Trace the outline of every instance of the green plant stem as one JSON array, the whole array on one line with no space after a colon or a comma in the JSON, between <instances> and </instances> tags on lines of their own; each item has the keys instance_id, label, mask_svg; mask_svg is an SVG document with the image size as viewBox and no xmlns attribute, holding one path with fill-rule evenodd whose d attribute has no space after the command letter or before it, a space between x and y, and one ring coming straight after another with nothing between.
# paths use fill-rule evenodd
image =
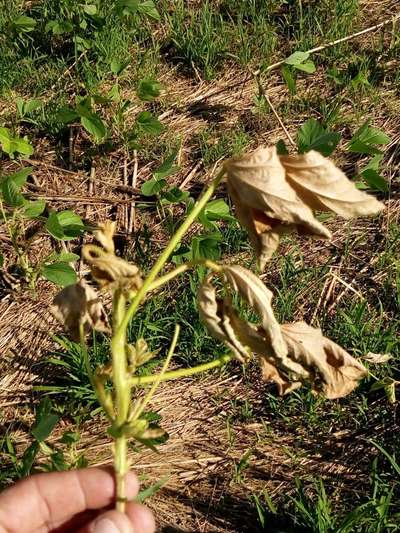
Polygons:
<instances>
[{"instance_id":1,"label":"green plant stem","mask_svg":"<svg viewBox=\"0 0 400 533\"><path fill-rule=\"evenodd\" d=\"M216 360L193 367L166 372L160 378L160 374L154 374L146 376L137 376L130 379L131 386L143 386L154 382L159 379L159 382L174 380L210 370L214 368L222 367L234 359L234 355L223 355Z\"/></svg>"},{"instance_id":2,"label":"green plant stem","mask_svg":"<svg viewBox=\"0 0 400 533\"><path fill-rule=\"evenodd\" d=\"M133 317L141 302L145 295L149 290L153 282L182 238L214 193L224 177L225 171L222 169L214 179L195 205L192 210L173 236L168 244L150 271L142 286L131 303L122 321L116 334L116 337L124 335L129 322Z\"/></svg>"},{"instance_id":3,"label":"green plant stem","mask_svg":"<svg viewBox=\"0 0 400 533\"><path fill-rule=\"evenodd\" d=\"M211 269L216 272L223 270L218 264L210 260L202 260L196 260L189 262L183 264L172 270L163 276L161 276L154 281L150 286L148 292L154 290L162 286L181 274L196 266L204 266Z\"/></svg>"},{"instance_id":4,"label":"green plant stem","mask_svg":"<svg viewBox=\"0 0 400 533\"><path fill-rule=\"evenodd\" d=\"M116 426L121 426L127 421L129 412L131 387L128 377L126 352L125 348L126 340L126 328L121 333L113 335L111 342L112 366L115 397L116 416L115 420ZM125 435L121 435L115 439L114 454L114 465L116 480L116 509L121 512L125 512L126 496L126 476L129 467L127 456L127 439ZM121 291L117 290L114 295L113 304L113 331L119 331L121 321L125 313L126 300Z\"/></svg>"}]
</instances>

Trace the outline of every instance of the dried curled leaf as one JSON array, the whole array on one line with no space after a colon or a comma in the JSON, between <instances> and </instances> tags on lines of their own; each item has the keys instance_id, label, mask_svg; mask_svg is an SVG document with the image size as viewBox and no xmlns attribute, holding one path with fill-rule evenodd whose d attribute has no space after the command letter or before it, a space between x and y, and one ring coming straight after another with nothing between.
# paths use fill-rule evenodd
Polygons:
<instances>
[{"instance_id":1,"label":"dried curled leaf","mask_svg":"<svg viewBox=\"0 0 400 533\"><path fill-rule=\"evenodd\" d=\"M329 399L341 398L353 391L358 385L359 381L367 375L367 371L365 367L338 345L323 335L320 329L311 327L304 322L281 325L281 329L289 351L289 357L302 365L310 373L313 389L317 392L321 391Z\"/></svg>"},{"instance_id":2,"label":"dried curled leaf","mask_svg":"<svg viewBox=\"0 0 400 533\"><path fill-rule=\"evenodd\" d=\"M258 257L260 268L263 268L278 246L281 235L296 230L301 234L309 235L327 239L331 238L330 232L314 218L311 209L300 200L295 191L286 180L285 169L281 163L275 147L258 148L253 153L239 157L235 157L225 162L224 166L227 176L228 191L235 205L237 217L247 230Z\"/></svg>"},{"instance_id":3,"label":"dried curled leaf","mask_svg":"<svg viewBox=\"0 0 400 533\"><path fill-rule=\"evenodd\" d=\"M391 354L382 354L370 352L369 352L363 356L363 360L364 360L373 364L382 364L387 362L392 359L392 358Z\"/></svg>"},{"instance_id":4,"label":"dried curled leaf","mask_svg":"<svg viewBox=\"0 0 400 533\"><path fill-rule=\"evenodd\" d=\"M115 250L113 238L116 230L117 223L114 221L107 220L104 222L98 224L98 229L94 231L94 236L98 242L102 245L106 252L110 254L114 254Z\"/></svg>"},{"instance_id":5,"label":"dried curled leaf","mask_svg":"<svg viewBox=\"0 0 400 533\"><path fill-rule=\"evenodd\" d=\"M200 318L212 336L217 339L225 343L239 361L244 362L248 360L250 356L249 350L239 342L237 335L231 323L232 319L232 309L228 300L222 300L217 297L215 289L208 279L199 287L198 297Z\"/></svg>"},{"instance_id":6,"label":"dried curled leaf","mask_svg":"<svg viewBox=\"0 0 400 533\"><path fill-rule=\"evenodd\" d=\"M80 341L79 327L83 326L85 334L89 333L91 329L104 332L108 332L109 330L107 318L101 302L95 290L91 287L83 280L77 283L66 287L57 294L53 301L51 308L52 313L65 327L70 334L73 340Z\"/></svg>"},{"instance_id":7,"label":"dried curled leaf","mask_svg":"<svg viewBox=\"0 0 400 533\"><path fill-rule=\"evenodd\" d=\"M262 322L257 326L241 319L233 309L229 297L222 300L217 298L215 289L208 278L199 290L200 316L212 335L226 344L240 361L246 361L252 352L259 356L263 376L264 380L273 380L277 385L280 394L286 394L301 386L306 381L310 382L315 392L321 392L329 399L342 397L350 393L367 372L363 365L335 343L324 337L320 329L313 328L302 322L280 326L276 320L271 306L272 294L253 273L240 266L223 266L222 271L229 285L244 298L251 308L259 314Z\"/></svg>"},{"instance_id":8,"label":"dried curled leaf","mask_svg":"<svg viewBox=\"0 0 400 533\"><path fill-rule=\"evenodd\" d=\"M130 292L136 292L142 285L142 279L138 267L110 253L103 251L100 247L93 245L85 245L82 251L82 255L91 268L92 277L97 281L101 288L110 289L112 290L118 288Z\"/></svg>"},{"instance_id":9,"label":"dried curled leaf","mask_svg":"<svg viewBox=\"0 0 400 533\"><path fill-rule=\"evenodd\" d=\"M323 156L319 152L312 150L304 154L281 156L280 160L285 169L287 180L304 203L313 210L326 211L331 211L343 217L348 218L377 214L384 209L384 205L366 192L359 190L333 162Z\"/></svg>"},{"instance_id":10,"label":"dried curled leaf","mask_svg":"<svg viewBox=\"0 0 400 533\"><path fill-rule=\"evenodd\" d=\"M149 348L146 341L142 338L138 338L134 346L130 344L127 345L127 351L128 359L130 366L130 371L134 371L137 367L143 365L156 355L156 352L152 352Z\"/></svg>"}]
</instances>

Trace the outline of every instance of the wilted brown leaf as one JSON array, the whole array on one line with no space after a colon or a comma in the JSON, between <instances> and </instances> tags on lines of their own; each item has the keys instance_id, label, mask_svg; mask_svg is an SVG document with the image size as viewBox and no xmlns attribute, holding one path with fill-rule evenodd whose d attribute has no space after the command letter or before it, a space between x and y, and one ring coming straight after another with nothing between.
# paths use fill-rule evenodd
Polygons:
<instances>
[{"instance_id":1,"label":"wilted brown leaf","mask_svg":"<svg viewBox=\"0 0 400 533\"><path fill-rule=\"evenodd\" d=\"M100 247L93 245L85 245L82 250L83 257L91 268L92 277L97 281L101 288L112 289L117 288L128 291L137 291L142 285L142 279L138 267L110 253L103 251Z\"/></svg>"},{"instance_id":2,"label":"wilted brown leaf","mask_svg":"<svg viewBox=\"0 0 400 533\"><path fill-rule=\"evenodd\" d=\"M108 332L109 330L107 318L101 302L95 290L91 287L83 280L77 283L66 287L59 292L54 299L51 308L52 313L65 327L70 334L73 340L80 341L79 326L83 326L85 334L89 333L92 328L98 331Z\"/></svg>"},{"instance_id":3,"label":"wilted brown leaf","mask_svg":"<svg viewBox=\"0 0 400 533\"><path fill-rule=\"evenodd\" d=\"M313 150L304 154L281 156L280 160L286 171L286 178L290 185L305 204L313 210L326 211L331 211L345 218L377 214L384 209L384 205L372 196L356 188L355 184L349 180L343 172L335 166L333 162L323 156L318 152Z\"/></svg>"},{"instance_id":4,"label":"wilted brown leaf","mask_svg":"<svg viewBox=\"0 0 400 533\"><path fill-rule=\"evenodd\" d=\"M367 371L365 367L338 345L323 335L320 329L311 327L304 322L297 322L290 324L283 324L281 328L283 336L288 347L289 357L303 366L309 373L313 388L317 392L322 391L329 400L345 396L354 390L358 385L359 381L367 375Z\"/></svg>"},{"instance_id":5,"label":"wilted brown leaf","mask_svg":"<svg viewBox=\"0 0 400 533\"><path fill-rule=\"evenodd\" d=\"M115 233L117 223L114 221L105 220L107 221L98 224L98 229L94 231L94 236L96 239L103 247L107 253L114 254L115 250L113 238Z\"/></svg>"},{"instance_id":6,"label":"wilted brown leaf","mask_svg":"<svg viewBox=\"0 0 400 533\"><path fill-rule=\"evenodd\" d=\"M279 245L280 235L297 230L301 234L330 239L331 234L324 226L315 219L310 208L301 201L294 190L286 180L285 172L275 147L258 148L253 153L239 157L235 157L225 162L224 166L227 176L228 191L235 205L237 217L246 229L256 251L261 270Z\"/></svg>"}]
</instances>

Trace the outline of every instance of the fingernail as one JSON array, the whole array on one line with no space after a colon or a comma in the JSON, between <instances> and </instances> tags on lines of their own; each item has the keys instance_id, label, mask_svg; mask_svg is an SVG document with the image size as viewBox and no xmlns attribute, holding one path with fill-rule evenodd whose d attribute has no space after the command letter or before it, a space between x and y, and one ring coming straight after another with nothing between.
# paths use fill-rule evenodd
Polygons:
<instances>
[{"instance_id":1,"label":"fingernail","mask_svg":"<svg viewBox=\"0 0 400 533\"><path fill-rule=\"evenodd\" d=\"M94 533L131 533L132 530L129 531L124 528L122 530L118 527L116 525L113 521L107 518L101 518L97 523L96 521L95 526L93 530Z\"/></svg>"}]
</instances>

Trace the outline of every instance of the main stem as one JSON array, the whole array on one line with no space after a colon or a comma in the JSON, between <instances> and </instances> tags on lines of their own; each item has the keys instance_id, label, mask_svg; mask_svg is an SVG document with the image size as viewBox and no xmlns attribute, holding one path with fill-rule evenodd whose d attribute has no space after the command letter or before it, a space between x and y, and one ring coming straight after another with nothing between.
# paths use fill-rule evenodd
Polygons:
<instances>
[{"instance_id":1,"label":"main stem","mask_svg":"<svg viewBox=\"0 0 400 533\"><path fill-rule=\"evenodd\" d=\"M126 338L125 328L120 334L114 334L111 343L112 365L115 396L115 408L116 406L115 421L117 427L121 427L128 419L130 402L130 395L131 387L128 376L125 344ZM128 471L127 448L127 439L125 435L121 435L115 439L114 462L116 481L116 509L121 512L125 512L126 494L126 475ZM121 292L117 291L114 296L113 307L113 331L119 331L121 322L125 313L125 298Z\"/></svg>"},{"instance_id":2,"label":"main stem","mask_svg":"<svg viewBox=\"0 0 400 533\"><path fill-rule=\"evenodd\" d=\"M158 274L161 270L176 247L180 242L182 238L191 225L205 206L216 190L218 186L224 177L225 171L221 170L211 184L198 201L176 232L156 262L146 278L141 288L136 295L126 313L117 332L116 336L123 334L145 295Z\"/></svg>"}]
</instances>

